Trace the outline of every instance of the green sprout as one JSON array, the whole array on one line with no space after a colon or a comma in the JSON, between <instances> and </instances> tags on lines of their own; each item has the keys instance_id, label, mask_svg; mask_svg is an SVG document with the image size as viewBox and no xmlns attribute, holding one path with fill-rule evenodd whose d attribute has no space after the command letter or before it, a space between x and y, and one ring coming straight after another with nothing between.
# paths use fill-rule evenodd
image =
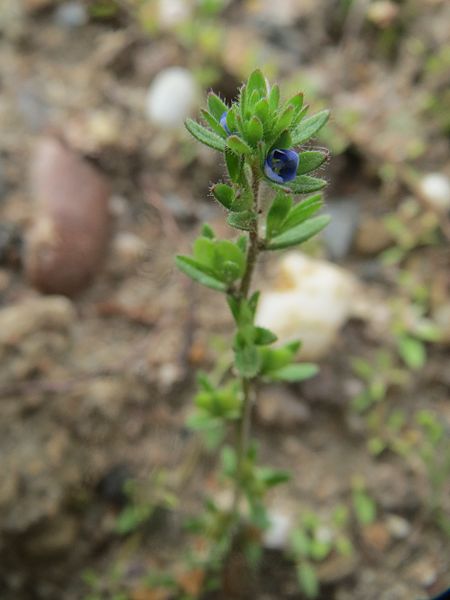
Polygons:
<instances>
[{"instance_id":1,"label":"green sprout","mask_svg":"<svg viewBox=\"0 0 450 600\"><path fill-rule=\"evenodd\" d=\"M233 365L228 379L217 385L213 378L203 374L198 375L199 391L195 399L195 408L187 423L194 429L213 433L211 440L216 447L221 445L222 480L230 485L232 493L228 509L222 510L210 502L206 513L197 525L206 527L214 539L214 562L219 566L248 523L261 532L268 524L264 501L265 496L271 488L288 480L288 473L257 465L257 445L251 438L252 408L255 402L257 383L278 381L297 382L315 376L318 368L313 364L296 362L301 342L272 346L278 340L274 333L254 323L260 293L252 290L252 281L258 259L262 253L298 246L317 235L329 223L329 217L319 213L323 205L323 197L319 192L326 184L325 180L312 175L327 159L327 152L303 149L303 145L325 125L330 115L326 109L308 118L301 92L282 102L278 85L270 86L260 70L255 70L241 88L237 100L229 105L213 92L209 94L206 109L201 111L203 124L188 118L185 126L195 139L221 153L226 166L227 180L212 186L212 195L225 211L228 225L239 232L235 240L219 239L209 225L203 225L200 237L194 242L192 255L178 255L175 263L183 273L200 284L224 295L235 327L233 342ZM245 546L249 553L254 555L254 539ZM270 209L264 215L263 202L266 198L270 200ZM300 202L295 200L303 194L313 194ZM234 430L234 441L230 443L229 432Z\"/></svg>"}]
</instances>

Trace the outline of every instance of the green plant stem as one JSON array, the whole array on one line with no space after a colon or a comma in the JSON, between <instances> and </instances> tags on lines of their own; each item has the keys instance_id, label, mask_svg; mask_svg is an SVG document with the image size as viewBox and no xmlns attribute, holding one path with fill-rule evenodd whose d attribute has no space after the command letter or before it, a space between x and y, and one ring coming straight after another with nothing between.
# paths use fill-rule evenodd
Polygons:
<instances>
[{"instance_id":1,"label":"green plant stem","mask_svg":"<svg viewBox=\"0 0 450 600\"><path fill-rule=\"evenodd\" d=\"M239 521L239 504L242 493L243 474L245 459L247 453L250 436L251 427L252 389L252 380L247 378L242 378L243 401L241 414L238 424L237 440L236 444L237 466L237 471L234 489L232 508L232 514L235 521ZM249 233L249 246L247 254L247 263L245 273L241 281L239 292L239 296L246 299L249 294L252 279L259 251L258 228L258 222L256 218L252 228ZM257 171L254 167L253 172L253 208L256 216L258 216L260 187L257 176Z\"/></svg>"}]
</instances>

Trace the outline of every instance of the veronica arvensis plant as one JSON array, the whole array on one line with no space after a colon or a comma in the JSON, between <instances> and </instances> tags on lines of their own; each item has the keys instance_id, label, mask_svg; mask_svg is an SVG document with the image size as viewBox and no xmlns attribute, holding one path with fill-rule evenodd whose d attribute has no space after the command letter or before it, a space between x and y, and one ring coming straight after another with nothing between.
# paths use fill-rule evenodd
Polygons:
<instances>
[{"instance_id":1,"label":"veronica arvensis plant","mask_svg":"<svg viewBox=\"0 0 450 600\"><path fill-rule=\"evenodd\" d=\"M308 197L300 202L293 201L296 196L320 191L326 184L325 180L310 176L326 159L327 155L322 151L302 150L302 145L317 133L327 121L329 113L325 110L307 119L301 92L282 103L278 85L269 86L261 71L255 70L241 88L237 101L228 106L214 93L209 93L206 110L201 110L205 126L188 118L186 128L199 141L223 154L229 181L212 186L212 194L227 212L227 222L233 228L244 232L234 241L217 239L212 229L204 224L200 237L195 241L192 256L176 256L177 265L185 274L200 283L225 295L236 329L233 342L234 362L229 380L218 382L202 373L198 378L200 391L195 399L195 411L189 420L191 428L220 434L214 437L222 446L222 473L231 482L233 493L228 510L222 511L209 499L203 517L197 522L215 538L217 562L229 551L234 538L246 521L261 529L268 525L263 498L270 488L289 479L287 473L256 465L256 445L251 440L251 418L256 382L265 381L297 382L313 376L318 371L315 365L295 361L301 342L273 346L277 339L273 332L254 324L259 292L251 292L252 277L260 253L299 245L319 233L329 222L329 216L317 214L324 204L320 193ZM267 215L262 209L263 196L272 200Z\"/></svg>"}]
</instances>

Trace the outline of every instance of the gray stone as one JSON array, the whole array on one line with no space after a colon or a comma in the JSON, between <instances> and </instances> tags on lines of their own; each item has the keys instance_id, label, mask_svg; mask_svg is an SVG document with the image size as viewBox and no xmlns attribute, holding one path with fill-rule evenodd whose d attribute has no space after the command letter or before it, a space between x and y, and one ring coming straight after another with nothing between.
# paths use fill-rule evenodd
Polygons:
<instances>
[{"instance_id":1,"label":"gray stone","mask_svg":"<svg viewBox=\"0 0 450 600\"><path fill-rule=\"evenodd\" d=\"M323 238L329 254L332 259L342 259L348 254L352 244L358 224L359 218L359 206L357 201L351 198L346 199L338 199L328 203L325 211L331 216L331 223L324 229Z\"/></svg>"}]
</instances>

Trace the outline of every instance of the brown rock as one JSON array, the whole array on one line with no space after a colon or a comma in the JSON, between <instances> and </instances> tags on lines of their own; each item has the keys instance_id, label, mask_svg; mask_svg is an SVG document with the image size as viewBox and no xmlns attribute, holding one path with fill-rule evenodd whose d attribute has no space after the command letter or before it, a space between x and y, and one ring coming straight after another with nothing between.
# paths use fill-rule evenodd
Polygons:
<instances>
[{"instance_id":1,"label":"brown rock","mask_svg":"<svg viewBox=\"0 0 450 600\"><path fill-rule=\"evenodd\" d=\"M384 552L389 546L391 542L391 535L386 525L381 522L375 522L362 528L362 537L366 545L370 548L379 552Z\"/></svg>"},{"instance_id":2,"label":"brown rock","mask_svg":"<svg viewBox=\"0 0 450 600\"><path fill-rule=\"evenodd\" d=\"M26 238L25 268L27 277L33 286L45 293L60 294L71 296L86 288L98 272L106 252L109 236L110 223L109 210L109 188L104 178L88 163L55 138L47 137L41 139L37 145L31 168L31 192L35 202L35 215L33 225Z\"/></svg>"}]
</instances>

